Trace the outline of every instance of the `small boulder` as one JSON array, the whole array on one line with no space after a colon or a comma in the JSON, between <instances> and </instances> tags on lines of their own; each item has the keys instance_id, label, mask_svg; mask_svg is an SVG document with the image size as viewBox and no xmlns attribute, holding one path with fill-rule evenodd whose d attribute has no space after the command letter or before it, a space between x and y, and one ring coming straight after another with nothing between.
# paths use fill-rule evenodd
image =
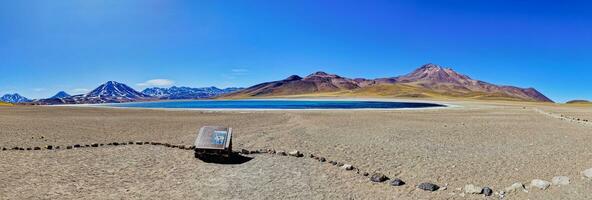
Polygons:
<instances>
[{"instance_id":1,"label":"small boulder","mask_svg":"<svg viewBox=\"0 0 592 200\"><path fill-rule=\"evenodd\" d=\"M186 145L185 148L187 150L193 150L196 148L192 145Z\"/></svg>"},{"instance_id":2,"label":"small boulder","mask_svg":"<svg viewBox=\"0 0 592 200\"><path fill-rule=\"evenodd\" d=\"M592 168L585 170L580 173L586 178L592 179Z\"/></svg>"},{"instance_id":3,"label":"small boulder","mask_svg":"<svg viewBox=\"0 0 592 200\"><path fill-rule=\"evenodd\" d=\"M53 146L51 145L47 145L45 148L49 150L52 150L53 148Z\"/></svg>"},{"instance_id":4,"label":"small boulder","mask_svg":"<svg viewBox=\"0 0 592 200\"><path fill-rule=\"evenodd\" d=\"M41 148L39 147L35 147L32 149L37 150L41 150Z\"/></svg>"},{"instance_id":5,"label":"small boulder","mask_svg":"<svg viewBox=\"0 0 592 200\"><path fill-rule=\"evenodd\" d=\"M66 149L72 149L72 146L66 146Z\"/></svg>"},{"instance_id":6,"label":"small boulder","mask_svg":"<svg viewBox=\"0 0 592 200\"><path fill-rule=\"evenodd\" d=\"M76 148L80 148L82 146L80 144L76 144L72 147Z\"/></svg>"},{"instance_id":7,"label":"small boulder","mask_svg":"<svg viewBox=\"0 0 592 200\"><path fill-rule=\"evenodd\" d=\"M421 183L421 184L417 186L420 189L427 191L435 191L439 189L440 187L438 185L430 183Z\"/></svg>"},{"instance_id":8,"label":"small boulder","mask_svg":"<svg viewBox=\"0 0 592 200\"><path fill-rule=\"evenodd\" d=\"M31 147L27 147L29 148L26 148L26 150L30 150L29 151L33 149Z\"/></svg>"},{"instance_id":9,"label":"small boulder","mask_svg":"<svg viewBox=\"0 0 592 200\"><path fill-rule=\"evenodd\" d=\"M288 154L291 156L296 157L303 157L303 154L300 152L296 150L292 150L294 151L290 151Z\"/></svg>"},{"instance_id":10,"label":"small boulder","mask_svg":"<svg viewBox=\"0 0 592 200\"><path fill-rule=\"evenodd\" d=\"M96 143L94 143L90 145L92 146L90 147L98 147L100 145Z\"/></svg>"},{"instance_id":11,"label":"small boulder","mask_svg":"<svg viewBox=\"0 0 592 200\"><path fill-rule=\"evenodd\" d=\"M506 187L504 191L508 193L511 192L517 191L519 190L526 191L524 185L522 183L516 182L518 183L515 183L508 187Z\"/></svg>"},{"instance_id":12,"label":"small boulder","mask_svg":"<svg viewBox=\"0 0 592 200\"><path fill-rule=\"evenodd\" d=\"M469 184L464 186L464 192L468 194L481 194L483 192L483 188L476 186L472 184Z\"/></svg>"},{"instance_id":13,"label":"small boulder","mask_svg":"<svg viewBox=\"0 0 592 200\"><path fill-rule=\"evenodd\" d=\"M250 151L245 149L241 149L241 154L250 154Z\"/></svg>"},{"instance_id":14,"label":"small boulder","mask_svg":"<svg viewBox=\"0 0 592 200\"><path fill-rule=\"evenodd\" d=\"M337 162L335 161L329 161L329 163L333 165L337 165Z\"/></svg>"},{"instance_id":15,"label":"small boulder","mask_svg":"<svg viewBox=\"0 0 592 200\"><path fill-rule=\"evenodd\" d=\"M318 160L321 162L326 162L326 159L324 157L320 157Z\"/></svg>"},{"instance_id":16,"label":"small boulder","mask_svg":"<svg viewBox=\"0 0 592 200\"><path fill-rule=\"evenodd\" d=\"M136 145L142 145L145 143L141 141L136 141L136 143L135 141Z\"/></svg>"},{"instance_id":17,"label":"small boulder","mask_svg":"<svg viewBox=\"0 0 592 200\"><path fill-rule=\"evenodd\" d=\"M491 196L493 194L493 190L492 189L488 187L484 187L482 191L485 196Z\"/></svg>"},{"instance_id":18,"label":"small boulder","mask_svg":"<svg viewBox=\"0 0 592 200\"><path fill-rule=\"evenodd\" d=\"M339 162L338 161L336 165L339 167L341 167L345 164L340 162Z\"/></svg>"},{"instance_id":19,"label":"small boulder","mask_svg":"<svg viewBox=\"0 0 592 200\"><path fill-rule=\"evenodd\" d=\"M369 176L369 173L367 172L365 172L361 175L365 176Z\"/></svg>"},{"instance_id":20,"label":"small boulder","mask_svg":"<svg viewBox=\"0 0 592 200\"><path fill-rule=\"evenodd\" d=\"M531 181L530 186L536 188L543 190L547 189L551 184L551 182L543 180L537 179L535 179Z\"/></svg>"},{"instance_id":21,"label":"small boulder","mask_svg":"<svg viewBox=\"0 0 592 200\"><path fill-rule=\"evenodd\" d=\"M341 169L348 170L346 171L353 170L353 166L348 164L343 164L345 165L341 166Z\"/></svg>"},{"instance_id":22,"label":"small boulder","mask_svg":"<svg viewBox=\"0 0 592 200\"><path fill-rule=\"evenodd\" d=\"M570 184L570 178L566 176L556 176L554 177L553 177L551 181L552 183L552 185L558 185L556 186L566 185Z\"/></svg>"},{"instance_id":23,"label":"small boulder","mask_svg":"<svg viewBox=\"0 0 592 200\"><path fill-rule=\"evenodd\" d=\"M390 182L390 185L395 186L400 186L405 185L405 182L402 180L398 178L397 178Z\"/></svg>"},{"instance_id":24,"label":"small boulder","mask_svg":"<svg viewBox=\"0 0 592 200\"><path fill-rule=\"evenodd\" d=\"M383 174L379 173L374 173L370 178L371 181L374 182L383 182L389 179L388 178L388 177Z\"/></svg>"},{"instance_id":25,"label":"small boulder","mask_svg":"<svg viewBox=\"0 0 592 200\"><path fill-rule=\"evenodd\" d=\"M128 144L134 144L134 142L133 141L129 141Z\"/></svg>"}]
</instances>

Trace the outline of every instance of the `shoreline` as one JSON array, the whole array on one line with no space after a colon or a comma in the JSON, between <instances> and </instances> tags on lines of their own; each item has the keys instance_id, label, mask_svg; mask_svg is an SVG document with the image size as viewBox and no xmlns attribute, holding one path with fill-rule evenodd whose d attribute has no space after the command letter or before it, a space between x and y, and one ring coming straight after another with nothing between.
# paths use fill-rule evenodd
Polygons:
<instances>
[{"instance_id":1,"label":"shoreline","mask_svg":"<svg viewBox=\"0 0 592 200\"><path fill-rule=\"evenodd\" d=\"M183 111L211 111L222 112L245 111L351 111L386 111L409 110L430 110L443 109L460 108L464 106L448 102L443 102L431 100L394 99L361 98L322 98L318 99L312 98L304 98L300 99L288 98L272 98L268 99L239 99L225 100L227 99L219 100L213 99L201 100L174 100L152 101L150 102L179 102L202 101L361 101L384 102L418 103L425 103L441 105L439 106L412 108L333 108L321 109L317 108L309 109L305 108L293 109L278 108L280 109L268 108L189 108L156 108L134 107L124 107L110 106L129 103L144 103L142 102L110 103L102 104L74 104L52 105L43 105L50 107L72 107L95 108L120 109L145 110Z\"/></svg>"}]
</instances>

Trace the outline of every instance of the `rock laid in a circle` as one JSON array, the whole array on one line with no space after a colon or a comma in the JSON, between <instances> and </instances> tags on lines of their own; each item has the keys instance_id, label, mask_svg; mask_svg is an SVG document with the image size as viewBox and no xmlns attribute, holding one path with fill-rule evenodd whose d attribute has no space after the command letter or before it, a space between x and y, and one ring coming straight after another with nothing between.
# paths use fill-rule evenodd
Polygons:
<instances>
[{"instance_id":1,"label":"rock laid in a circle","mask_svg":"<svg viewBox=\"0 0 592 200\"><path fill-rule=\"evenodd\" d=\"M52 150L53 148L53 146L51 145L47 145L45 148L49 150Z\"/></svg>"},{"instance_id":2,"label":"rock laid in a circle","mask_svg":"<svg viewBox=\"0 0 592 200\"><path fill-rule=\"evenodd\" d=\"M33 149L31 147L27 147L29 148L26 148L26 150L30 150L29 151Z\"/></svg>"},{"instance_id":3,"label":"rock laid in a circle","mask_svg":"<svg viewBox=\"0 0 592 200\"><path fill-rule=\"evenodd\" d=\"M2 151L6 151L7 149L8 148L4 147L3 146Z\"/></svg>"},{"instance_id":4,"label":"rock laid in a circle","mask_svg":"<svg viewBox=\"0 0 592 200\"><path fill-rule=\"evenodd\" d=\"M525 191L525 188L523 184L518 182L516 183L515 183L508 187L506 187L504 191L510 193L508 192L512 192L520 190Z\"/></svg>"},{"instance_id":5,"label":"rock laid in a circle","mask_svg":"<svg viewBox=\"0 0 592 200\"><path fill-rule=\"evenodd\" d=\"M398 178L394 179L393 181L391 181L390 185L395 186L400 186L405 185L405 182L402 180Z\"/></svg>"},{"instance_id":6,"label":"rock laid in a circle","mask_svg":"<svg viewBox=\"0 0 592 200\"><path fill-rule=\"evenodd\" d=\"M320 162L324 162L327 160L323 157L320 157L319 160Z\"/></svg>"},{"instance_id":7,"label":"rock laid in a circle","mask_svg":"<svg viewBox=\"0 0 592 200\"><path fill-rule=\"evenodd\" d=\"M98 147L100 145L96 143L94 143L90 145L92 146L90 147Z\"/></svg>"},{"instance_id":8,"label":"rock laid in a circle","mask_svg":"<svg viewBox=\"0 0 592 200\"><path fill-rule=\"evenodd\" d=\"M35 147L32 149L37 150L41 150L41 148L39 147Z\"/></svg>"},{"instance_id":9,"label":"rock laid in a circle","mask_svg":"<svg viewBox=\"0 0 592 200\"><path fill-rule=\"evenodd\" d=\"M282 150L276 152L277 155L286 156L287 155L285 151L280 151Z\"/></svg>"},{"instance_id":10,"label":"rock laid in a circle","mask_svg":"<svg viewBox=\"0 0 592 200\"><path fill-rule=\"evenodd\" d=\"M290 151L288 154L291 156L296 157L303 157L303 154L297 150L292 150L294 151Z\"/></svg>"},{"instance_id":11,"label":"rock laid in a circle","mask_svg":"<svg viewBox=\"0 0 592 200\"><path fill-rule=\"evenodd\" d=\"M344 164L345 163L337 162L337 164L335 164L339 167L343 166Z\"/></svg>"},{"instance_id":12,"label":"rock laid in a circle","mask_svg":"<svg viewBox=\"0 0 592 200\"><path fill-rule=\"evenodd\" d=\"M72 149L72 146L66 146L66 149Z\"/></svg>"},{"instance_id":13,"label":"rock laid in a circle","mask_svg":"<svg viewBox=\"0 0 592 200\"><path fill-rule=\"evenodd\" d=\"M481 194L483 192L483 188L476 186L472 184L469 184L464 186L464 192L468 194Z\"/></svg>"},{"instance_id":14,"label":"rock laid in a circle","mask_svg":"<svg viewBox=\"0 0 592 200\"><path fill-rule=\"evenodd\" d=\"M365 172L361 175L365 176L369 176L369 173L367 172Z\"/></svg>"},{"instance_id":15,"label":"rock laid in a circle","mask_svg":"<svg viewBox=\"0 0 592 200\"><path fill-rule=\"evenodd\" d=\"M83 145L86 147L90 147L90 145L88 144Z\"/></svg>"},{"instance_id":16,"label":"rock laid in a circle","mask_svg":"<svg viewBox=\"0 0 592 200\"><path fill-rule=\"evenodd\" d=\"M72 146L75 148L80 148L82 146L80 144L76 144Z\"/></svg>"},{"instance_id":17,"label":"rock laid in a circle","mask_svg":"<svg viewBox=\"0 0 592 200\"><path fill-rule=\"evenodd\" d=\"M145 143L141 141L136 141L136 143L135 141L136 145L142 145Z\"/></svg>"},{"instance_id":18,"label":"rock laid in a circle","mask_svg":"<svg viewBox=\"0 0 592 200\"><path fill-rule=\"evenodd\" d=\"M383 174L379 173L374 173L370 178L371 181L374 182L383 182L389 179L388 178L388 177Z\"/></svg>"},{"instance_id":19,"label":"rock laid in a circle","mask_svg":"<svg viewBox=\"0 0 592 200\"><path fill-rule=\"evenodd\" d=\"M185 148L187 150L193 150L196 148L194 146L190 145L186 145Z\"/></svg>"},{"instance_id":20,"label":"rock laid in a circle","mask_svg":"<svg viewBox=\"0 0 592 200\"><path fill-rule=\"evenodd\" d=\"M245 149L241 149L241 154L250 154L250 151Z\"/></svg>"},{"instance_id":21,"label":"rock laid in a circle","mask_svg":"<svg viewBox=\"0 0 592 200\"><path fill-rule=\"evenodd\" d=\"M353 166L349 164L343 164L345 165L341 166L341 169L347 170L350 171L348 170L353 170Z\"/></svg>"},{"instance_id":22,"label":"rock laid in a circle","mask_svg":"<svg viewBox=\"0 0 592 200\"><path fill-rule=\"evenodd\" d=\"M585 170L581 172L584 177L587 178L592 179L592 168Z\"/></svg>"},{"instance_id":23,"label":"rock laid in a circle","mask_svg":"<svg viewBox=\"0 0 592 200\"><path fill-rule=\"evenodd\" d=\"M559 185L557 186L566 185L570 184L570 178L566 176L557 176L553 177L551 182L552 182L553 185Z\"/></svg>"},{"instance_id":24,"label":"rock laid in a circle","mask_svg":"<svg viewBox=\"0 0 592 200\"><path fill-rule=\"evenodd\" d=\"M312 158L316 158L313 154L309 154L309 157Z\"/></svg>"},{"instance_id":25,"label":"rock laid in a circle","mask_svg":"<svg viewBox=\"0 0 592 200\"><path fill-rule=\"evenodd\" d=\"M484 187L482 191L485 196L491 196L493 194L493 190L492 189L488 187Z\"/></svg>"},{"instance_id":26,"label":"rock laid in a circle","mask_svg":"<svg viewBox=\"0 0 592 200\"><path fill-rule=\"evenodd\" d=\"M133 141L129 141L128 144L134 144L134 142Z\"/></svg>"},{"instance_id":27,"label":"rock laid in a circle","mask_svg":"<svg viewBox=\"0 0 592 200\"><path fill-rule=\"evenodd\" d=\"M337 162L335 161L329 161L329 163L333 165L337 165Z\"/></svg>"},{"instance_id":28,"label":"rock laid in a circle","mask_svg":"<svg viewBox=\"0 0 592 200\"><path fill-rule=\"evenodd\" d=\"M547 189L551 184L551 182L539 179L533 179L530 184L531 187L537 188L543 190Z\"/></svg>"},{"instance_id":29,"label":"rock laid in a circle","mask_svg":"<svg viewBox=\"0 0 592 200\"><path fill-rule=\"evenodd\" d=\"M422 183L417 186L420 189L427 191L435 191L439 189L440 187L438 185L431 183L429 183L425 182L427 183Z\"/></svg>"}]
</instances>

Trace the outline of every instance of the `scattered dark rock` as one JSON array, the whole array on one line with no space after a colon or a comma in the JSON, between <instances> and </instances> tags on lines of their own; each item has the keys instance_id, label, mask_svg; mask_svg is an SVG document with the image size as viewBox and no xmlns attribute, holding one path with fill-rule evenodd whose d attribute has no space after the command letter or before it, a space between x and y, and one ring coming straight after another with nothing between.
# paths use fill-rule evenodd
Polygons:
<instances>
[{"instance_id":1,"label":"scattered dark rock","mask_svg":"<svg viewBox=\"0 0 592 200\"><path fill-rule=\"evenodd\" d=\"M493 194L493 190L492 189L488 187L484 187L482 192L484 192L482 193L486 196L491 196Z\"/></svg>"},{"instance_id":2,"label":"scattered dark rock","mask_svg":"<svg viewBox=\"0 0 592 200\"><path fill-rule=\"evenodd\" d=\"M390 182L390 185L395 186L400 186L405 185L405 182L402 180L398 178L397 178Z\"/></svg>"},{"instance_id":3,"label":"scattered dark rock","mask_svg":"<svg viewBox=\"0 0 592 200\"><path fill-rule=\"evenodd\" d=\"M421 183L421 184L417 186L420 189L427 191L435 191L439 189L440 187L437 185L430 183Z\"/></svg>"},{"instance_id":4,"label":"scattered dark rock","mask_svg":"<svg viewBox=\"0 0 592 200\"><path fill-rule=\"evenodd\" d=\"M387 178L384 174L379 173L375 173L371 176L370 180L373 182L383 182L387 180L388 180L388 176Z\"/></svg>"}]
</instances>

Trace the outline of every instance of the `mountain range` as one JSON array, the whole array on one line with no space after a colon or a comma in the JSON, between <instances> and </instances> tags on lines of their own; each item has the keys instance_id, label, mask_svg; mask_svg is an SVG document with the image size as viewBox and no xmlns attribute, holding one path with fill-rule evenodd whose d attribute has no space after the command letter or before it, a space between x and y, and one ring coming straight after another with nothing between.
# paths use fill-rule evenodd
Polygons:
<instances>
[{"instance_id":1,"label":"mountain range","mask_svg":"<svg viewBox=\"0 0 592 200\"><path fill-rule=\"evenodd\" d=\"M263 83L255 85L239 91L223 95L222 98L251 98L284 96L305 95L348 96L358 96L405 97L444 98L460 98L485 99L535 101L546 102L553 102L534 88L521 88L513 86L501 86L473 79L468 76L458 73L450 68L446 68L435 64L425 64L412 72L405 75L388 78L367 79L361 78L348 78L333 74L322 72L316 72L304 77L294 75L282 80Z\"/></svg>"},{"instance_id":2,"label":"mountain range","mask_svg":"<svg viewBox=\"0 0 592 200\"><path fill-rule=\"evenodd\" d=\"M31 100L18 94L19 93L16 93L12 94L7 94L1 97L0 96L0 101L4 102L13 103L22 103L31 102Z\"/></svg>"},{"instance_id":3,"label":"mountain range","mask_svg":"<svg viewBox=\"0 0 592 200\"><path fill-rule=\"evenodd\" d=\"M139 101L145 101L169 99L191 99L208 98L242 89L243 88L230 88L220 89L215 87L199 88L180 87L162 88L149 88L139 92L125 84L114 81L108 81L86 94L77 95L71 96L64 92L60 92L51 98L35 100L32 104L52 105L53 104L86 104L109 103L117 103Z\"/></svg>"},{"instance_id":4,"label":"mountain range","mask_svg":"<svg viewBox=\"0 0 592 200\"><path fill-rule=\"evenodd\" d=\"M222 89L215 87L194 88L186 87L178 87L174 86L169 88L162 88L156 87L144 89L142 93L147 95L161 99L190 99L209 98L236 91L243 89L244 88L236 88L234 87Z\"/></svg>"}]
</instances>

